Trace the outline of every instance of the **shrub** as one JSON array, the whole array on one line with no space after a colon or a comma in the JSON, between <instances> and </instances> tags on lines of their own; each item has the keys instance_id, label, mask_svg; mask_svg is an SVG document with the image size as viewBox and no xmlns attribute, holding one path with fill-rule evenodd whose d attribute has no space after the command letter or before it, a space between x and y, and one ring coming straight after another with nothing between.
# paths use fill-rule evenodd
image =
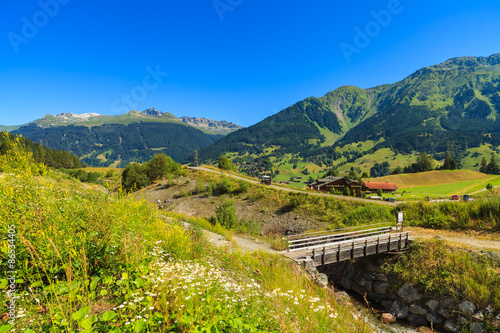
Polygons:
<instances>
[{"instance_id":1,"label":"shrub","mask_svg":"<svg viewBox=\"0 0 500 333\"><path fill-rule=\"evenodd\" d=\"M233 200L225 200L223 199L220 204L215 210L216 216L216 221L222 226L231 229L237 224L236 211Z\"/></svg>"}]
</instances>

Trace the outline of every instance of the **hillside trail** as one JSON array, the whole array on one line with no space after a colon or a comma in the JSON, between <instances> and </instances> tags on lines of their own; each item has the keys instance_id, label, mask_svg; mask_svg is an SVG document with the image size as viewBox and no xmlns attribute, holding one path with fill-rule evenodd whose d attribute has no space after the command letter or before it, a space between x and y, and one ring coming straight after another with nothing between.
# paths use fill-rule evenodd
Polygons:
<instances>
[{"instance_id":1,"label":"hillside trail","mask_svg":"<svg viewBox=\"0 0 500 333\"><path fill-rule=\"evenodd\" d=\"M272 185L264 185L271 188L288 192L300 193L304 193L312 195L321 196L331 197L340 199L344 200L361 202L384 205L395 206L405 202L399 201L394 203L383 201L379 201L354 197L342 196L335 195L329 194L313 191L306 191L283 187L270 184ZM216 170L208 168L202 167L187 167L190 169L194 170L210 172L215 173L221 173L232 178L244 180L251 183L256 184L261 184L260 181L224 172L221 170Z\"/></svg>"},{"instance_id":2,"label":"hillside trail","mask_svg":"<svg viewBox=\"0 0 500 333\"><path fill-rule=\"evenodd\" d=\"M437 230L412 227L408 227L407 229L412 232L411 236L415 238L426 239L434 238L446 240L456 246L463 248L474 250L491 251L500 253L500 233L489 233L487 234L475 232L460 232L444 230Z\"/></svg>"}]
</instances>

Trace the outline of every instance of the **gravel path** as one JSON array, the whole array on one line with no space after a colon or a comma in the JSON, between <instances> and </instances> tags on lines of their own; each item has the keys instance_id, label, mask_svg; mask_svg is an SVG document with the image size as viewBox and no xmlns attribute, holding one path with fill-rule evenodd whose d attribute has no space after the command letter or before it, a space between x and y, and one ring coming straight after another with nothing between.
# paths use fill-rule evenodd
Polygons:
<instances>
[{"instance_id":1,"label":"gravel path","mask_svg":"<svg viewBox=\"0 0 500 333\"><path fill-rule=\"evenodd\" d=\"M226 247L234 249L235 247L239 249L244 252L252 253L256 251L261 251L271 253L279 253L272 249L268 244L261 241L257 239L253 239L239 236L233 236L231 241L225 237L221 235L211 232L207 230L203 230L204 235L211 244L217 247L223 248ZM190 229L191 225L188 223L184 222L184 229Z\"/></svg>"}]
</instances>

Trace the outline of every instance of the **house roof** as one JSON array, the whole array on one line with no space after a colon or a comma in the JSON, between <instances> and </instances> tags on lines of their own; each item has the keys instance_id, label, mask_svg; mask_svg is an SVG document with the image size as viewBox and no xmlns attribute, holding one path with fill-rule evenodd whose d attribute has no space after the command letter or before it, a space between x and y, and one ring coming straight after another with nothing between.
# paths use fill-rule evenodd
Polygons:
<instances>
[{"instance_id":1,"label":"house roof","mask_svg":"<svg viewBox=\"0 0 500 333\"><path fill-rule=\"evenodd\" d=\"M383 183L366 182L365 185L371 190L380 190L378 189L385 190L397 190L398 188L396 184L387 182Z\"/></svg>"}]
</instances>

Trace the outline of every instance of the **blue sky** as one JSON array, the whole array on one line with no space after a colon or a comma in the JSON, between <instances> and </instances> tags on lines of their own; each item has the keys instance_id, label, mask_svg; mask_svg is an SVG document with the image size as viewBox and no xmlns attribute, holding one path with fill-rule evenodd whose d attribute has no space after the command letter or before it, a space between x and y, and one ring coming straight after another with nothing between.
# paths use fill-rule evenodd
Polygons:
<instances>
[{"instance_id":1,"label":"blue sky","mask_svg":"<svg viewBox=\"0 0 500 333\"><path fill-rule=\"evenodd\" d=\"M459 56L486 56L500 52L500 2L496 0L457 1L441 0L325 1L202 0L188 1L156 0L130 1L29 0L5 2L0 18L0 125L22 124L44 116L64 112L82 113L91 112L113 115L123 113L131 109L142 110L152 107L181 116L195 116L229 121L248 126L298 101L311 96L319 97L343 85L353 85L365 88L398 81L417 70ZM365 36L356 38L360 31Z\"/></svg>"}]
</instances>

